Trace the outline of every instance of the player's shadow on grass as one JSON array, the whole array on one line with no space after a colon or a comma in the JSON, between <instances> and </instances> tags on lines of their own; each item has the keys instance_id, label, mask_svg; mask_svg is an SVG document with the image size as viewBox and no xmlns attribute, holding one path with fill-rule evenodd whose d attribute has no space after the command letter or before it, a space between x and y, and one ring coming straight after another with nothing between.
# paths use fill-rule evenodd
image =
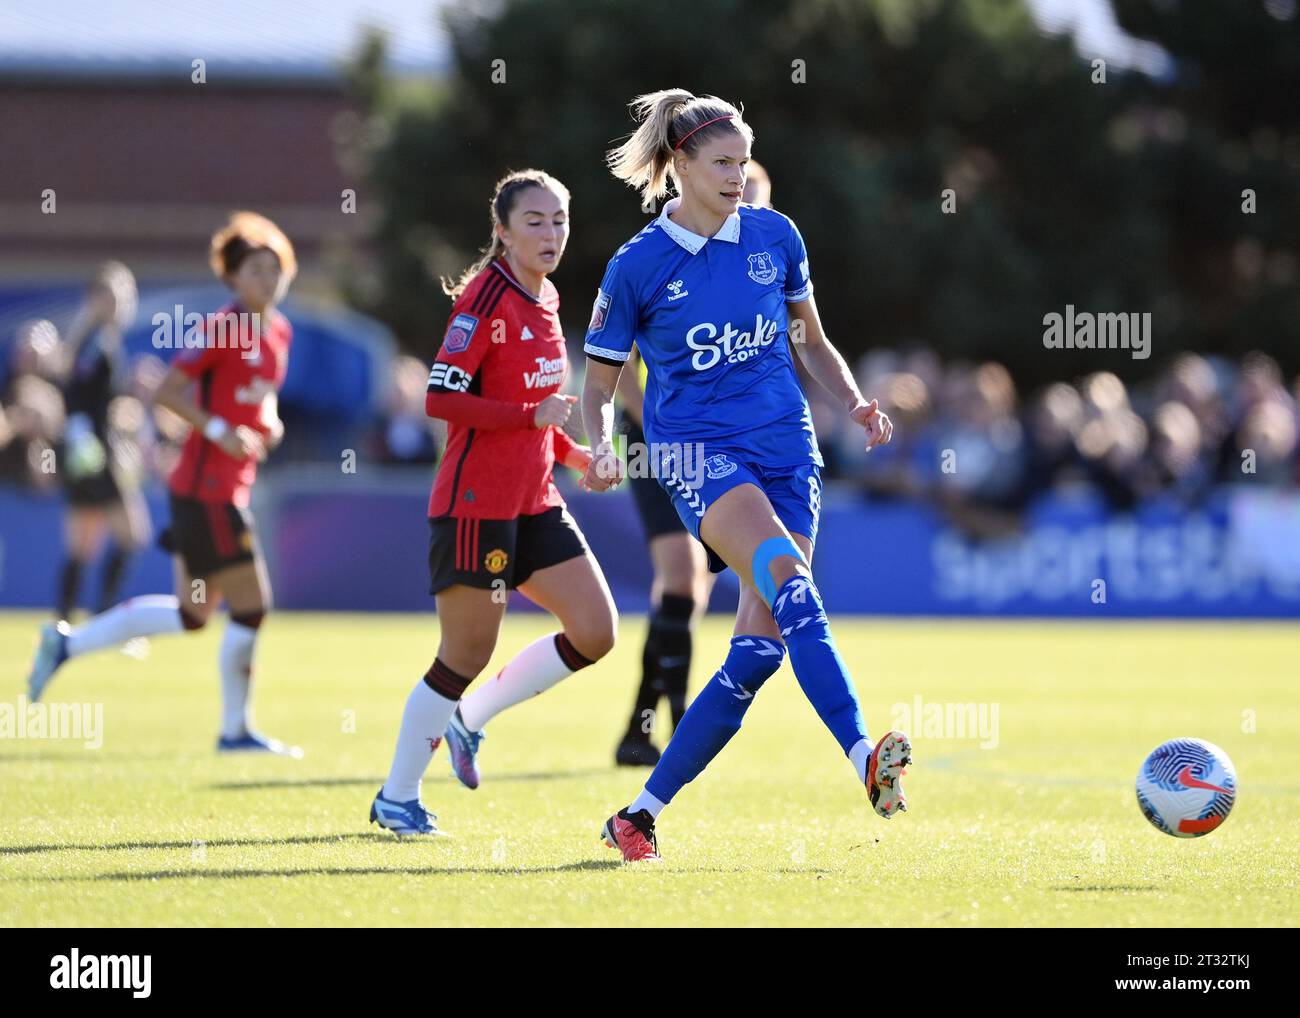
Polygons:
<instances>
[{"instance_id":1,"label":"player's shadow on grass","mask_svg":"<svg viewBox=\"0 0 1300 1018\"><path fill-rule=\"evenodd\" d=\"M617 871L625 866L620 859L586 860L552 866L517 867L431 866L409 867L331 867L288 869L202 869L114 872L93 875L31 876L17 876L4 879L17 882L31 881L56 883L89 881L98 882L129 882L177 879L230 879L308 877L387 876L441 876L472 875L509 877L574 872ZM674 872L695 874L710 873L742 874L758 872L740 867L706 867L674 867ZM823 868L784 867L775 870L763 869L762 874L805 875L821 876L834 872Z\"/></svg>"},{"instance_id":2,"label":"player's shadow on grass","mask_svg":"<svg viewBox=\"0 0 1300 1018\"><path fill-rule=\"evenodd\" d=\"M522 867L459 867L455 866L381 867L332 867L289 869L205 869L113 872L87 876L21 877L12 879L48 882L69 882L92 881L127 882L175 879L219 879L348 876L385 876L402 875L419 876L488 875L507 876L561 873L566 872L616 870L623 865L620 860L587 860L552 866Z\"/></svg>"},{"instance_id":3,"label":"player's shadow on grass","mask_svg":"<svg viewBox=\"0 0 1300 1018\"><path fill-rule=\"evenodd\" d=\"M176 755L162 752L150 753L121 753L83 747L79 749L63 750L51 750L34 753L18 754L0 754L0 766L63 762L84 763L97 765L106 762L119 763L145 761L174 760Z\"/></svg>"},{"instance_id":4,"label":"player's shadow on grass","mask_svg":"<svg viewBox=\"0 0 1300 1018\"><path fill-rule=\"evenodd\" d=\"M1050 889L1055 891L1078 892L1151 892L1163 890L1159 887L1154 885L1087 885L1085 886L1057 886Z\"/></svg>"},{"instance_id":5,"label":"player's shadow on grass","mask_svg":"<svg viewBox=\"0 0 1300 1018\"><path fill-rule=\"evenodd\" d=\"M591 872L620 870L625 864L619 860L585 860L552 866L520 867L427 866L421 867L333 867L290 869L205 869L116 872L86 876L20 877L10 879L48 882L76 882L87 881L128 882L176 879L220 879L349 876L438 876L475 875L508 877L571 872ZM700 867L685 868L675 867L675 873L752 873L757 871L740 868ZM775 872L784 874L823 875L833 871L817 868L787 868L774 870L764 869L763 874Z\"/></svg>"},{"instance_id":6,"label":"player's shadow on grass","mask_svg":"<svg viewBox=\"0 0 1300 1018\"><path fill-rule=\"evenodd\" d=\"M73 843L51 844L11 845L0 846L0 856L49 853L68 851L126 851L142 849L179 849L268 846L302 844L326 844L345 840L356 841L393 841L391 834L372 831L335 834L294 836L271 838L195 839L183 841L135 841L95 844L79 844Z\"/></svg>"},{"instance_id":7,"label":"player's shadow on grass","mask_svg":"<svg viewBox=\"0 0 1300 1018\"><path fill-rule=\"evenodd\" d=\"M346 777L293 779L279 779L215 783L209 786L213 789L234 791L326 787L345 787L349 786L376 787L383 785L387 778L382 777ZM617 769L612 767L592 768L577 770L495 774L488 776L491 782L501 784L587 778L615 773ZM428 776L423 779L425 784L459 784L458 780L450 776Z\"/></svg>"}]
</instances>

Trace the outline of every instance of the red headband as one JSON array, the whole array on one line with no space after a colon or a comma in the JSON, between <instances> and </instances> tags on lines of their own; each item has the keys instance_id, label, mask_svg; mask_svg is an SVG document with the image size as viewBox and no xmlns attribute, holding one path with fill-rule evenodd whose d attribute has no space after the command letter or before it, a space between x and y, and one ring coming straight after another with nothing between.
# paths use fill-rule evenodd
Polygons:
<instances>
[{"instance_id":1,"label":"red headband","mask_svg":"<svg viewBox=\"0 0 1300 1018\"><path fill-rule=\"evenodd\" d=\"M683 136L674 147L674 151L680 150L685 141L693 134L707 126L725 120L731 119L733 115L729 114L708 120L693 129Z\"/></svg>"}]
</instances>

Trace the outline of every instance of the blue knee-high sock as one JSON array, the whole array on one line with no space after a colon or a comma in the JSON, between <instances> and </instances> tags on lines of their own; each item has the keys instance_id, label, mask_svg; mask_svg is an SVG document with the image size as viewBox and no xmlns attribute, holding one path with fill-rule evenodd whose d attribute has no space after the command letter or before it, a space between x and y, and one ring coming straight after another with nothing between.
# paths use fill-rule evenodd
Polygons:
<instances>
[{"instance_id":1,"label":"blue knee-high sock","mask_svg":"<svg viewBox=\"0 0 1300 1018\"><path fill-rule=\"evenodd\" d=\"M732 638L730 651L722 667L696 696L682 718L645 786L649 793L666 805L685 784L698 776L740 728L745 713L758 689L780 667L785 651L778 641L756 636L737 636Z\"/></svg>"},{"instance_id":2,"label":"blue knee-high sock","mask_svg":"<svg viewBox=\"0 0 1300 1018\"><path fill-rule=\"evenodd\" d=\"M835 646L820 595L810 578L797 574L786 580L779 588L772 604L772 612L788 649L792 667L805 695L847 755L856 743L868 737L858 699L847 669Z\"/></svg>"}]
</instances>

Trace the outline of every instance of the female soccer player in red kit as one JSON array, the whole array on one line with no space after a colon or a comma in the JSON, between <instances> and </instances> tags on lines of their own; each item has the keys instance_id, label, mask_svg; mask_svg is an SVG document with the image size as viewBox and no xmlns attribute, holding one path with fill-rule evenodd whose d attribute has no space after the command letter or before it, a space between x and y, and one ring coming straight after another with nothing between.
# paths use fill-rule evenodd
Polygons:
<instances>
[{"instance_id":1,"label":"female soccer player in red kit","mask_svg":"<svg viewBox=\"0 0 1300 1018\"><path fill-rule=\"evenodd\" d=\"M617 616L607 582L551 478L556 463L584 472L591 460L589 450L572 441L562 428L577 397L559 394L568 369L555 286L546 278L558 266L567 241L569 192L558 180L537 169L509 174L497 184L491 204L492 238L482 257L455 283L443 282L454 301L449 323L430 375L426 405L428 415L448 421L448 443L429 499L431 592L436 598L441 634L436 660L408 697L389 776L372 804L370 820L400 835L441 833L420 800L420 782L434 751L446 736L453 772L470 789L480 783L476 759L484 725L499 712L545 690L606 654L613 647ZM562 628L522 649L495 677L461 699L466 688L486 666L494 652L510 589L516 589L560 620Z\"/></svg>"},{"instance_id":2,"label":"female soccer player in red kit","mask_svg":"<svg viewBox=\"0 0 1300 1018\"><path fill-rule=\"evenodd\" d=\"M218 751L270 752L299 757L301 751L252 731L249 706L252 668L257 632L271 602L270 584L247 507L258 464L284 437L276 400L287 370L292 327L276 309L297 271L293 247L275 223L253 212L238 212L211 238L211 269L233 290L235 301L207 318L200 345L183 345L155 396L155 402L182 417L194 427L169 482L171 526L159 542L175 555L175 594L132 598L74 628L62 623L45 627L29 681L30 698L37 700L58 667L67 659L123 643L131 638L202 629L223 596L231 613L219 652L223 707ZM182 332L182 323L174 323L173 335Z\"/></svg>"}]
</instances>

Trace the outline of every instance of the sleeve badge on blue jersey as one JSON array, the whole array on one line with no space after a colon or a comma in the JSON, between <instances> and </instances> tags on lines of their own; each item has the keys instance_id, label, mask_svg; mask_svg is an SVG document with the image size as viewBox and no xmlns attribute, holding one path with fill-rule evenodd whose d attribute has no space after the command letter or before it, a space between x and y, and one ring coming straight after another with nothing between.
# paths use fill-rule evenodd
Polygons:
<instances>
[{"instance_id":1,"label":"sleeve badge on blue jersey","mask_svg":"<svg viewBox=\"0 0 1300 1018\"><path fill-rule=\"evenodd\" d=\"M449 327L444 339L444 350L449 353L458 353L467 349L478 324L478 319L471 315L462 313L456 315Z\"/></svg>"},{"instance_id":2,"label":"sleeve badge on blue jersey","mask_svg":"<svg viewBox=\"0 0 1300 1018\"><path fill-rule=\"evenodd\" d=\"M611 303L611 296L602 289L598 289L597 296L593 305L593 310L588 332L597 332L604 328L607 312Z\"/></svg>"}]
</instances>

